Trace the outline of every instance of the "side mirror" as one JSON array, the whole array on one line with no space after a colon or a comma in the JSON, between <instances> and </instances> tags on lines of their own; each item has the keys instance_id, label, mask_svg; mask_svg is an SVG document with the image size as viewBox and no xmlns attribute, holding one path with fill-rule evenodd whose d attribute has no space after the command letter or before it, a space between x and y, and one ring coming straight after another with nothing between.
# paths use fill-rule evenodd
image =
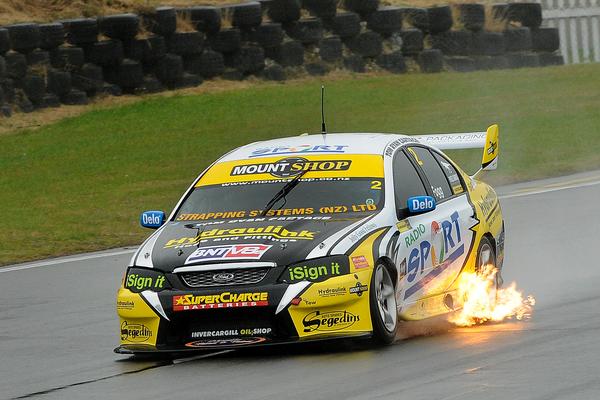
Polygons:
<instances>
[{"instance_id":1,"label":"side mirror","mask_svg":"<svg viewBox=\"0 0 600 400\"><path fill-rule=\"evenodd\" d=\"M160 228L164 224L166 217L165 213L162 211L146 211L141 214L140 219L140 225L145 228L156 229Z\"/></svg>"},{"instance_id":2,"label":"side mirror","mask_svg":"<svg viewBox=\"0 0 600 400\"><path fill-rule=\"evenodd\" d=\"M419 214L435 210L436 206L436 202L434 198L430 196L415 196L407 199L407 206L411 215Z\"/></svg>"}]
</instances>

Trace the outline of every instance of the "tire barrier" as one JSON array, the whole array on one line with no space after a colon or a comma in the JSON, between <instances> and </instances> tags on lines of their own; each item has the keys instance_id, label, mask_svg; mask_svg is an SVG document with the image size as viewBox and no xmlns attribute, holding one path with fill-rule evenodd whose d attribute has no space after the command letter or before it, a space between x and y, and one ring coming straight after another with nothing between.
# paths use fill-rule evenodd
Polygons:
<instances>
[{"instance_id":1,"label":"tire barrier","mask_svg":"<svg viewBox=\"0 0 600 400\"><path fill-rule=\"evenodd\" d=\"M467 3L422 8L385 6L378 0L259 0L222 6L157 7L138 14L129 13L89 18L75 18L46 23L20 23L0 27L0 118L13 115L13 111L29 112L46 107L87 104L93 96L149 93L198 86L206 79L242 80L252 75L277 83L299 75L323 76L336 69L345 69L352 72L383 71L398 74L416 71L427 73L541 67L565 64L559 52L560 38L556 28L541 27L542 17L540 5L536 3L520 3L484 5Z\"/></svg>"}]
</instances>

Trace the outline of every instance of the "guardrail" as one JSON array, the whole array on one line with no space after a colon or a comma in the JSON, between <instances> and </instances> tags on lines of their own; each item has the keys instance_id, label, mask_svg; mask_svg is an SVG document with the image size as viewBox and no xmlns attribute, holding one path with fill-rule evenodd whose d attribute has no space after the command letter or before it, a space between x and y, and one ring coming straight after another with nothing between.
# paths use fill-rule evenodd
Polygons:
<instances>
[{"instance_id":1,"label":"guardrail","mask_svg":"<svg viewBox=\"0 0 600 400\"><path fill-rule=\"evenodd\" d=\"M600 0L541 0L543 19L548 27L558 28L560 39L561 52L566 63L573 64L591 62L600 62Z\"/></svg>"}]
</instances>

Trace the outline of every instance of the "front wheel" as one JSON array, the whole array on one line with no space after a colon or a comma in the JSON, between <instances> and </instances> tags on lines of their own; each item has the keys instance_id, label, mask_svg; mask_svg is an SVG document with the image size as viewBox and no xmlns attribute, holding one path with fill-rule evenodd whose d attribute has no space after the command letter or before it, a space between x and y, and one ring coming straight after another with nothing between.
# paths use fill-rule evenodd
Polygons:
<instances>
[{"instance_id":1,"label":"front wheel","mask_svg":"<svg viewBox=\"0 0 600 400\"><path fill-rule=\"evenodd\" d=\"M395 289L390 274L387 269L383 264L377 264L373 273L370 287L370 307L374 339L377 343L386 344L390 344L394 341L397 329L397 310L395 293Z\"/></svg>"}]
</instances>

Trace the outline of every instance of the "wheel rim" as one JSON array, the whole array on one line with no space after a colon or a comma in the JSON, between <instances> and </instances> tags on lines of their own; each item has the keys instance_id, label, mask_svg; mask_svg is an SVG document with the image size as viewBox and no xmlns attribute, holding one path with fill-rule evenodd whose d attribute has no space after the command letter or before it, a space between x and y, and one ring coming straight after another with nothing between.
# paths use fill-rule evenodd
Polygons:
<instances>
[{"instance_id":1,"label":"wheel rim","mask_svg":"<svg viewBox=\"0 0 600 400\"><path fill-rule=\"evenodd\" d=\"M376 270L375 275L375 282L376 297L378 305L378 310L382 321L385 327L389 332L393 332L396 326L397 314L396 302L393 284L389 275L383 266L379 265Z\"/></svg>"},{"instance_id":2,"label":"wheel rim","mask_svg":"<svg viewBox=\"0 0 600 400\"><path fill-rule=\"evenodd\" d=\"M496 269L495 257L492 248L489 243L484 243L480 248L478 260L477 271L480 275L484 271L484 267L488 265L492 265ZM489 295L491 304L495 304L497 298L498 280L497 272L495 272L493 280L493 286L489 289L491 289Z\"/></svg>"}]
</instances>

